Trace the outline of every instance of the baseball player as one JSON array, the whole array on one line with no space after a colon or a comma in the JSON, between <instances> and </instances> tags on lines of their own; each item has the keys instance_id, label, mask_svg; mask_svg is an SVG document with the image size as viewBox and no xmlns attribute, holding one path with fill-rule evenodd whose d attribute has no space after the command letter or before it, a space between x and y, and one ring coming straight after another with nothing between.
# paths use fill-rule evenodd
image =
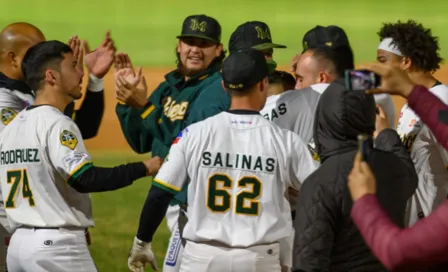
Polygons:
<instances>
[{"instance_id":1,"label":"baseball player","mask_svg":"<svg viewBox=\"0 0 448 272\"><path fill-rule=\"evenodd\" d=\"M137 271L148 262L155 262L151 247L152 236L163 219L163 215L173 194L181 189L188 182L188 220L183 233L186 242L180 270L200 272L211 271L281 271L281 266L291 267L292 232L289 204L284 195L288 187L299 189L301 182L316 169L316 163L312 158L302 140L294 133L281 129L261 116L259 112L266 100L268 84L268 68L264 54L253 48L232 53L223 63L223 84L231 96L231 105L229 110L187 127L174 141L168 157L155 179L148 198L148 209L144 211L145 231L136 235L130 257L130 270ZM261 152L259 146L265 146ZM268 139L270 145L265 144Z\"/></svg>"},{"instance_id":2,"label":"baseball player","mask_svg":"<svg viewBox=\"0 0 448 272\"><path fill-rule=\"evenodd\" d=\"M438 144L433 134L414 112L405 104L401 110L397 130L404 144L408 149L414 162L419 179L418 188L410 203L408 223L410 227L420 219L426 216L439 205L446 200L448 193L448 172L446 168L448 161L448 152ZM405 22L399 21L395 23L385 23L379 32L380 42L377 52L377 61L397 66L406 71L415 84L423 85L444 102L448 104L448 87L437 80L432 74L435 70L439 69L442 59L439 55L439 47L437 37L432 36L430 29L424 28L422 24L410 20ZM412 43L408 41L419 41Z\"/></svg>"},{"instance_id":3,"label":"baseball player","mask_svg":"<svg viewBox=\"0 0 448 272\"><path fill-rule=\"evenodd\" d=\"M43 33L36 27L27 23L14 23L5 27L0 33L0 113L1 117L0 128L0 132L9 124L18 113L26 107L34 103L35 96L32 90L23 80L23 76L21 68L21 61L28 48L37 43L45 40ZM115 50L109 33L107 33L102 45L91 53L86 42L84 44L85 58L85 62L89 71L89 79L85 98L80 109L75 112L74 103L70 103L64 111L65 114L73 118L79 127L84 139L88 139L92 138L97 134L102 118L104 110L104 90L103 78L108 71L113 61L113 57ZM7 221L3 203L3 199L0 193L0 237L1 241L0 250L0 271L4 271L6 256L6 249L9 238L10 227ZM75 36L70 39L69 44L75 52L78 60L78 67L83 72L83 50L80 40Z\"/></svg>"},{"instance_id":4,"label":"baseball player","mask_svg":"<svg viewBox=\"0 0 448 272\"><path fill-rule=\"evenodd\" d=\"M279 48L287 48L284 45L273 43L271 32L267 24L259 21L249 21L237 27L237 29L232 34L229 41L229 51L232 53L242 49L253 48L259 50L264 53L268 64L269 70L272 73L278 65L273 59L274 49ZM189 125L215 115L230 108L230 96L225 90L216 88L207 92L203 92L197 99L195 105L187 119L186 124Z\"/></svg>"},{"instance_id":5,"label":"baseball player","mask_svg":"<svg viewBox=\"0 0 448 272\"><path fill-rule=\"evenodd\" d=\"M97 271L89 252L84 234L88 227L93 227L90 198L88 193L115 190L132 184L136 179L156 173L161 164L161 159L156 157L143 163L132 163L112 168L97 167L92 164L90 155L86 151L80 131L74 121L63 113L67 105L82 96L81 90L82 74L76 66L77 60L69 46L58 41L49 41L39 43L31 47L24 56L22 66L25 82L33 89L36 96L35 104L20 112L0 134L0 181L2 190L5 194L5 209L13 232L7 255L8 271L30 271L34 272L55 271L66 272Z\"/></svg>"},{"instance_id":6,"label":"baseball player","mask_svg":"<svg viewBox=\"0 0 448 272\"><path fill-rule=\"evenodd\" d=\"M200 93L218 89L222 91L220 68L225 55L221 41L221 27L217 19L204 15L191 15L184 20L176 49L177 55L177 68L164 76L166 81L162 82L148 98L145 86L132 84L134 74L128 55L120 55L117 59L117 97L119 101L116 110L123 132L129 144L136 153L151 153L163 158L167 155L172 142L185 126L185 120L188 116L194 102ZM167 214L167 221L171 234L170 243L167 250L163 271L171 272L177 272L179 268L179 257L182 253L182 247L177 222L179 213L178 198L184 199L181 193L173 199ZM131 78L127 81L126 70L131 71ZM140 82L138 78L134 83ZM140 73L136 73L139 78Z\"/></svg>"}]
</instances>

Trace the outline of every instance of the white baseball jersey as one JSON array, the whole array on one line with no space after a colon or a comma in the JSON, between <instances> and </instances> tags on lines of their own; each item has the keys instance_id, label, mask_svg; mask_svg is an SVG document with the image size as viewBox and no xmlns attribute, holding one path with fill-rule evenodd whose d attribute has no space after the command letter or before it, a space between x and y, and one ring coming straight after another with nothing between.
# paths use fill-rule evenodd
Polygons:
<instances>
[{"instance_id":1,"label":"white baseball jersey","mask_svg":"<svg viewBox=\"0 0 448 272\"><path fill-rule=\"evenodd\" d=\"M20 112L8 125L0 135L0 184L5 196L5 210L13 230L22 225L40 227L88 227L94 225L92 218L90 195L79 193L69 185L76 176L92 166L89 155L86 150L78 128L72 120L54 107L45 105L30 107Z\"/></svg>"},{"instance_id":2,"label":"white baseball jersey","mask_svg":"<svg viewBox=\"0 0 448 272\"><path fill-rule=\"evenodd\" d=\"M331 84L322 83L311 85L310 87L299 90L291 90L277 95L269 96L265 106L261 112L263 116L278 125L282 128L287 129L296 133L307 143L312 142L314 116L320 96L327 88ZM386 94L374 94L375 102L382 107L386 114L389 127L395 128L395 118L396 116L394 104L390 95Z\"/></svg>"},{"instance_id":3,"label":"white baseball jersey","mask_svg":"<svg viewBox=\"0 0 448 272\"><path fill-rule=\"evenodd\" d=\"M5 89L7 88L0 88L0 115L1 119L0 126L0 134L5 127L13 120L16 115L26 107L34 103L34 97L30 95L19 92L20 91ZM0 217L7 216L3 208L3 199L2 194L0 189ZM8 225L2 224L6 227Z\"/></svg>"},{"instance_id":4,"label":"white baseball jersey","mask_svg":"<svg viewBox=\"0 0 448 272\"><path fill-rule=\"evenodd\" d=\"M173 143L168 156L154 180L153 185L178 193L188 180L188 220L183 233L184 238L194 242L217 241L233 247L246 247L277 242L282 239L288 239L292 231L290 208L284 194L289 186L299 190L302 182L317 168L317 164L312 158L304 142L296 134L278 127L257 113L247 112L240 114L224 112L194 124L186 128Z\"/></svg>"},{"instance_id":5,"label":"white baseball jersey","mask_svg":"<svg viewBox=\"0 0 448 272\"><path fill-rule=\"evenodd\" d=\"M438 144L436 139L433 134L408 105L405 103L401 111L397 129L402 141L409 151L419 178L418 188L411 200L410 206L409 225L413 225L417 221L423 217L428 215L431 211L446 200L448 193L448 172L446 168L448 164L448 153L443 147ZM428 90L448 105L448 86L444 85L438 85Z\"/></svg>"}]
</instances>

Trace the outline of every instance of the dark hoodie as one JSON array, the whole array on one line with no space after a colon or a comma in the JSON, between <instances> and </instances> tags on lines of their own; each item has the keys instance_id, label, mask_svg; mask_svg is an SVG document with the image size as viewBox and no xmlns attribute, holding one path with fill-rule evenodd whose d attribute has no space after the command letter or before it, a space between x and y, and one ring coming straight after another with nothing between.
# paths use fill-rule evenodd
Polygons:
<instances>
[{"instance_id":1,"label":"dark hoodie","mask_svg":"<svg viewBox=\"0 0 448 272\"><path fill-rule=\"evenodd\" d=\"M375 128L376 112L374 97L361 92L353 91L346 91L342 83L338 81L331 84L321 97L316 112L314 127L314 138L316 149L321 161L321 166L305 180L299 195L295 223L295 237L293 259L293 271L339 271L350 272L387 271L371 252L350 217L352 202L347 186L347 178L352 168L354 159L357 149L357 134L365 133L372 136ZM418 180L412 161L395 131L391 129L386 129L377 137L374 149L372 139L367 152L367 160L377 180L377 195L383 208L384 208L397 225L404 226L405 209L408 200L416 189Z\"/></svg>"}]
</instances>

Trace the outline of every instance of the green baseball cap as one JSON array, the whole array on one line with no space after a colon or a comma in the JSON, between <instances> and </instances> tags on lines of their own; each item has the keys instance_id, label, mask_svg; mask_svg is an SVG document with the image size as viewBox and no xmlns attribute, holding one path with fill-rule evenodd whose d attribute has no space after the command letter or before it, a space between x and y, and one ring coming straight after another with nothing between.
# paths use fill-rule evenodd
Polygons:
<instances>
[{"instance_id":1,"label":"green baseball cap","mask_svg":"<svg viewBox=\"0 0 448 272\"><path fill-rule=\"evenodd\" d=\"M186 38L200 38L213 41L213 42L220 43L221 37L221 27L218 21L211 17L210 17L203 14L199 15L193 15L189 16L184 20L181 33L177 38L179 39Z\"/></svg>"},{"instance_id":2,"label":"green baseball cap","mask_svg":"<svg viewBox=\"0 0 448 272\"><path fill-rule=\"evenodd\" d=\"M240 25L232 34L230 38L229 45L229 51L231 52L240 50L250 48L261 50L276 48L286 48L286 46L284 45L273 43L269 27L266 23L259 21L249 21L245 23Z\"/></svg>"}]
</instances>

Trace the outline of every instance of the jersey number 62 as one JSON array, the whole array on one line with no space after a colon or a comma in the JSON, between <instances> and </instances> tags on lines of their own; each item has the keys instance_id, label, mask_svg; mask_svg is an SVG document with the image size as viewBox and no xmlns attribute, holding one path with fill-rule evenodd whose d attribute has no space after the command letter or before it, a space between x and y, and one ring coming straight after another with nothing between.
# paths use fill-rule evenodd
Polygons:
<instances>
[{"instance_id":1,"label":"jersey number 62","mask_svg":"<svg viewBox=\"0 0 448 272\"><path fill-rule=\"evenodd\" d=\"M234 210L235 214L258 216L260 212L260 205L259 201L262 191L262 182L255 176L245 176L236 181L236 186L244 189L236 195L235 205L232 204L232 195L227 191L234 185L234 181L231 177L224 173L216 173L208 178L207 201L207 208L214 213L226 213L234 206Z\"/></svg>"}]
</instances>

